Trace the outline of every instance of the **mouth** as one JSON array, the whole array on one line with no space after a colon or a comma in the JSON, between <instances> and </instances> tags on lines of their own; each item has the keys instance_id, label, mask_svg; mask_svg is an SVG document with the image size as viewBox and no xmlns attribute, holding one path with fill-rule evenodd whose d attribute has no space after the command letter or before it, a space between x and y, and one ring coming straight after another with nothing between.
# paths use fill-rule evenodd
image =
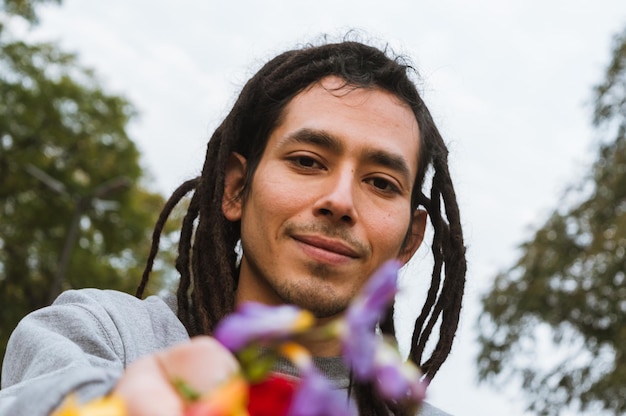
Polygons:
<instances>
[{"instance_id":1,"label":"mouth","mask_svg":"<svg viewBox=\"0 0 626 416\"><path fill-rule=\"evenodd\" d=\"M305 253L317 261L333 264L343 264L355 259L361 257L358 251L350 245L342 241L321 236L313 235L294 235L293 238L300 246Z\"/></svg>"}]
</instances>

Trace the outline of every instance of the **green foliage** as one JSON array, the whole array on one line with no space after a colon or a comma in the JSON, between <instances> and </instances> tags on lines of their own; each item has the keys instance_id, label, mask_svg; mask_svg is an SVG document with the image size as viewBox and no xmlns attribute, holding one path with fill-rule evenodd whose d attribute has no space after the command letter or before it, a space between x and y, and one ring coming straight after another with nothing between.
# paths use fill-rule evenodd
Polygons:
<instances>
[{"instance_id":1,"label":"green foliage","mask_svg":"<svg viewBox=\"0 0 626 416\"><path fill-rule=\"evenodd\" d=\"M569 190L566 196L570 202L556 209L531 240L521 246L521 257L511 269L497 276L494 289L483 297L483 311L479 324L481 350L478 359L480 378L494 382L519 377L528 402L528 409L542 415L557 415L567 407L591 414L626 414L626 74L626 30L615 38L612 61L607 70L605 82L597 87L594 123L605 139L601 141L598 155L590 173L578 188ZM546 344L550 344L549 355L544 353Z\"/></svg>"},{"instance_id":2,"label":"green foliage","mask_svg":"<svg viewBox=\"0 0 626 416\"><path fill-rule=\"evenodd\" d=\"M47 304L57 294L53 283L59 269L64 245L69 242L69 253L66 273L61 274L60 289L87 287L110 288L133 292L139 282L150 242L152 227L163 204L162 196L144 189L138 151L127 135L126 126L135 113L133 108L124 98L103 92L92 72L80 67L75 56L60 51L52 44L29 44L11 39L6 31L0 30L0 306L0 358L3 353L10 332L24 315ZM2 7L15 9L33 3L7 0ZM68 238L74 218L78 220L75 239Z\"/></svg>"},{"instance_id":3,"label":"green foliage","mask_svg":"<svg viewBox=\"0 0 626 416\"><path fill-rule=\"evenodd\" d=\"M0 11L3 11L8 14L22 17L31 23L37 23L38 19L35 8L37 4L42 3L52 2L60 4L62 0L4 0L0 2Z\"/></svg>"}]
</instances>

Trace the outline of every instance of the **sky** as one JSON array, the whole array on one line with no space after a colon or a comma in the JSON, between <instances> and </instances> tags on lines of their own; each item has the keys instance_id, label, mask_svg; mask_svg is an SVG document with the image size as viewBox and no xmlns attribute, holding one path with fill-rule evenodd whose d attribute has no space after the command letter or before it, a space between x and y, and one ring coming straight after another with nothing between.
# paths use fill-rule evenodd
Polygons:
<instances>
[{"instance_id":1,"label":"sky","mask_svg":"<svg viewBox=\"0 0 626 416\"><path fill-rule=\"evenodd\" d=\"M40 25L32 30L18 24L14 30L33 40L57 41L64 50L77 53L81 64L93 68L107 91L127 97L139 112L128 130L142 153L141 163L152 176L154 188L168 196L179 184L199 173L208 137L227 113L242 85L264 62L284 50L321 39L322 34L335 41L351 30L361 39L378 46L388 45L395 51L409 56L421 75L420 91L450 149L451 169L457 191L468 250L468 273L463 315L453 352L429 388L428 401L453 415L524 416L520 393L514 386L499 390L477 382L474 360L477 352L475 323L481 295L490 288L495 274L511 265L519 253L516 248L558 207L566 186L582 176L593 159L595 133L591 127L592 86L600 81L610 58L611 37L626 25L626 3L622 0L549 0L459 0L315 1L218 1L109 0L105 2L65 0L62 6L43 6ZM424 276L421 284L406 284L399 300L400 330L419 306L410 291L426 289L428 255L427 248L419 250L409 267ZM401 347L409 341L401 337Z\"/></svg>"}]
</instances>

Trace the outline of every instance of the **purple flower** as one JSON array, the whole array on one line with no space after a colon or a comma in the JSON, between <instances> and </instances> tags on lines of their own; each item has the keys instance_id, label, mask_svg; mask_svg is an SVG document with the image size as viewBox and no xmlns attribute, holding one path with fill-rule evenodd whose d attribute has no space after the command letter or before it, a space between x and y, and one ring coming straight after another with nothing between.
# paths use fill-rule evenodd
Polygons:
<instances>
[{"instance_id":1,"label":"purple flower","mask_svg":"<svg viewBox=\"0 0 626 416\"><path fill-rule=\"evenodd\" d=\"M385 263L373 274L360 292L351 303L347 311L347 318L349 325L372 329L379 320L386 309L393 301L398 289L397 284L397 273L402 264L396 260L392 260Z\"/></svg>"},{"instance_id":2,"label":"purple flower","mask_svg":"<svg viewBox=\"0 0 626 416\"><path fill-rule=\"evenodd\" d=\"M417 367L411 362L403 362L397 350L380 338L376 347L376 353L374 363L373 380L378 392L386 399L402 401L409 400L415 403L419 403L423 401L425 397L427 383L420 380L422 374Z\"/></svg>"},{"instance_id":3,"label":"purple flower","mask_svg":"<svg viewBox=\"0 0 626 416\"><path fill-rule=\"evenodd\" d=\"M252 302L248 302L241 305L236 312L223 319L215 330L214 335L222 344L232 351L236 351L253 342L262 342L273 341L286 338L294 334L300 333L312 327L315 319L311 313L291 305L271 306Z\"/></svg>"},{"instance_id":4,"label":"purple flower","mask_svg":"<svg viewBox=\"0 0 626 416\"><path fill-rule=\"evenodd\" d=\"M353 402L348 399L347 394L335 388L330 381L320 374L312 363L301 371L301 375L302 379L296 392L290 407L287 413L290 416L355 416L358 414Z\"/></svg>"},{"instance_id":5,"label":"purple flower","mask_svg":"<svg viewBox=\"0 0 626 416\"><path fill-rule=\"evenodd\" d=\"M392 302L397 291L397 272L401 264L396 261L389 261L379 268L370 279L362 291L354 300L346 312L345 322L340 328L340 335L344 359L353 372L355 379L364 382L372 382L381 396L385 399L403 401L408 400L418 404L423 400L425 393L425 383L420 381L421 374L417 367L411 362L403 362L397 349L385 341L383 337L375 333L375 326L380 320L388 305Z\"/></svg>"},{"instance_id":6,"label":"purple flower","mask_svg":"<svg viewBox=\"0 0 626 416\"><path fill-rule=\"evenodd\" d=\"M341 331L341 339L344 358L358 380L369 380L372 376L374 368L374 359L376 351L376 337L374 329L388 305L392 302L397 291L397 272L400 266L399 261L388 261L377 270L366 284L360 294L354 299L346 312L345 322Z\"/></svg>"},{"instance_id":7,"label":"purple flower","mask_svg":"<svg viewBox=\"0 0 626 416\"><path fill-rule=\"evenodd\" d=\"M367 380L372 376L374 367L373 365L376 348L374 340L376 336L373 331L367 331L357 327L348 329L342 338L342 353L344 360L348 366L352 369L357 380Z\"/></svg>"}]
</instances>

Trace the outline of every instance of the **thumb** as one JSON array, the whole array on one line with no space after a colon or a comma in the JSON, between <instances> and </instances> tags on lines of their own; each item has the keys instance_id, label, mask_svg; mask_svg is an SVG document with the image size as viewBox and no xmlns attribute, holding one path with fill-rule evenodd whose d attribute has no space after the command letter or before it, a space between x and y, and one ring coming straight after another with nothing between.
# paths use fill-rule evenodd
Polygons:
<instances>
[{"instance_id":1,"label":"thumb","mask_svg":"<svg viewBox=\"0 0 626 416\"><path fill-rule=\"evenodd\" d=\"M157 354L157 358L166 377L173 382L179 380L184 382L200 394L210 391L239 372L239 365L233 354L213 338L206 336L193 337L191 342L172 347Z\"/></svg>"}]
</instances>

